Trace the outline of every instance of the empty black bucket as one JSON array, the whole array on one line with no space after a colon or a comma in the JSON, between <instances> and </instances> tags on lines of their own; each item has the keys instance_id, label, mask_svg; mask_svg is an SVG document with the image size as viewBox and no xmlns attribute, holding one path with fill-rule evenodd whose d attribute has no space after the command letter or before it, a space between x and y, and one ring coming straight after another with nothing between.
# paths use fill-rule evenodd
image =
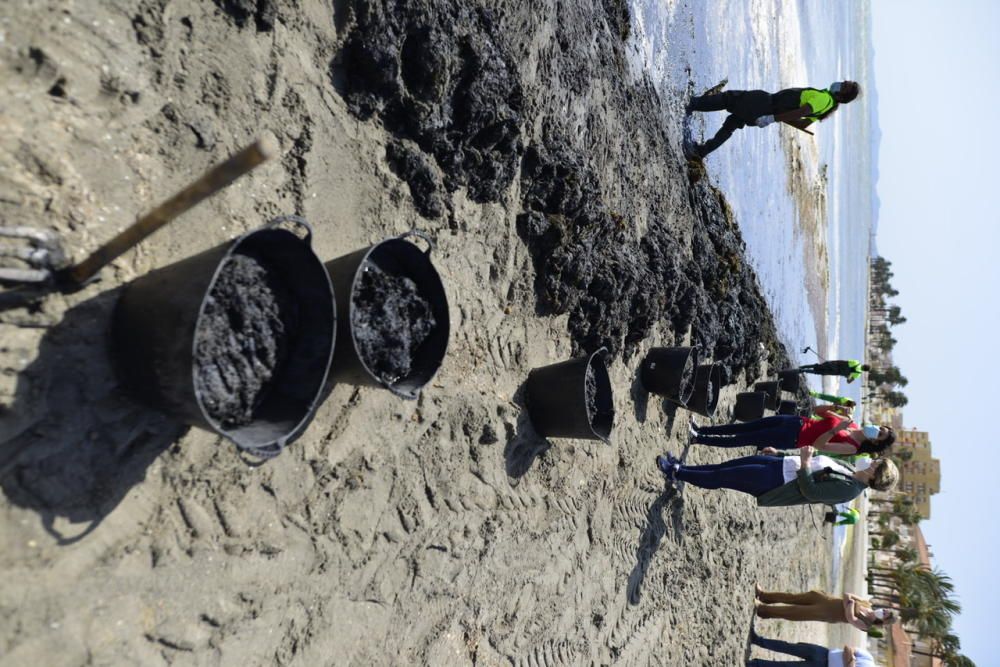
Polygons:
<instances>
[{"instance_id":1,"label":"empty black bucket","mask_svg":"<svg viewBox=\"0 0 1000 667\"><path fill-rule=\"evenodd\" d=\"M776 412L780 415L796 415L798 412L797 402L793 400L781 400Z\"/></svg>"},{"instance_id":2,"label":"empty black bucket","mask_svg":"<svg viewBox=\"0 0 1000 667\"><path fill-rule=\"evenodd\" d=\"M801 376L797 370L793 369L786 369L778 372L778 378L780 382L782 391L793 393L797 392L800 386Z\"/></svg>"},{"instance_id":3,"label":"empty black bucket","mask_svg":"<svg viewBox=\"0 0 1000 667\"><path fill-rule=\"evenodd\" d=\"M116 306L112 328L113 358L123 386L141 401L188 424L214 431L233 441L240 448L263 457L274 456L307 426L318 406L333 355L336 314L330 278L311 247L311 230L305 220L287 215L227 243L142 276L126 286ZM260 312L259 304L247 302L266 287L280 329L258 329L240 317ZM220 387L222 402L243 412L232 422L220 406ZM305 238L278 226L284 222L293 223ZM251 271L231 283L231 277L248 265ZM198 362L207 358L220 362L209 365ZM232 296L232 301L219 302L226 295Z\"/></svg>"},{"instance_id":4,"label":"empty black bucket","mask_svg":"<svg viewBox=\"0 0 1000 667\"><path fill-rule=\"evenodd\" d=\"M602 348L586 357L566 361L531 370L526 385L526 398L528 411L535 430L543 436L574 438L609 441L614 417L613 395L605 359L606 350Z\"/></svg>"},{"instance_id":5,"label":"empty black bucket","mask_svg":"<svg viewBox=\"0 0 1000 667\"><path fill-rule=\"evenodd\" d=\"M751 421L762 418L765 412L768 396L766 392L760 391L754 391L750 392L742 392L737 394L734 408L733 421Z\"/></svg>"},{"instance_id":6,"label":"empty black bucket","mask_svg":"<svg viewBox=\"0 0 1000 667\"><path fill-rule=\"evenodd\" d=\"M721 386L721 368L717 363L698 365L696 372L693 391L686 405L687 409L694 412L710 418L714 415L718 403Z\"/></svg>"},{"instance_id":7,"label":"empty black bucket","mask_svg":"<svg viewBox=\"0 0 1000 667\"><path fill-rule=\"evenodd\" d=\"M653 348L648 352L641 365L640 378L642 385L648 392L662 396L682 406L686 405L694 388L694 378L699 359L699 349L695 347L665 347Z\"/></svg>"},{"instance_id":8,"label":"empty black bucket","mask_svg":"<svg viewBox=\"0 0 1000 667\"><path fill-rule=\"evenodd\" d=\"M331 380L360 385L381 386L406 399L414 399L440 368L446 352L450 329L447 297L441 280L430 259L434 245L426 235L417 231L411 231L330 261L326 265L337 299L339 344L336 349ZM425 240L429 247L425 252L405 238L415 235ZM379 295L391 294L391 303Z\"/></svg>"},{"instance_id":9,"label":"empty black bucket","mask_svg":"<svg viewBox=\"0 0 1000 667\"><path fill-rule=\"evenodd\" d=\"M776 410L780 401L781 383L779 379L775 381L771 381L757 382L754 386L754 391L764 391L767 395L767 400L765 404L768 409Z\"/></svg>"}]
</instances>

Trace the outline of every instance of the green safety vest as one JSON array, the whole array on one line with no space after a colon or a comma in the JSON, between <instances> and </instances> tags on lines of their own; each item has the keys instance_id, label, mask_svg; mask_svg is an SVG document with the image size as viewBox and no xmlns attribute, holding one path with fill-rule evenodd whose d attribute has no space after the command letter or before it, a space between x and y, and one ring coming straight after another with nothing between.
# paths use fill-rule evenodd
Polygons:
<instances>
[{"instance_id":1,"label":"green safety vest","mask_svg":"<svg viewBox=\"0 0 1000 667\"><path fill-rule=\"evenodd\" d=\"M830 91L807 88L802 91L800 98L800 106L807 105L812 109L813 113L805 117L813 122L820 120L834 109L837 105Z\"/></svg>"}]
</instances>

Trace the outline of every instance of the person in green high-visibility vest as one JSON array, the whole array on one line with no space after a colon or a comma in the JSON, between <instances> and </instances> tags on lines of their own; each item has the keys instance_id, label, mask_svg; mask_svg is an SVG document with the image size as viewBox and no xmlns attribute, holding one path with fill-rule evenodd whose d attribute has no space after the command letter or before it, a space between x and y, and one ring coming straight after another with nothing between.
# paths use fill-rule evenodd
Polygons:
<instances>
[{"instance_id":1,"label":"person in green high-visibility vest","mask_svg":"<svg viewBox=\"0 0 1000 667\"><path fill-rule=\"evenodd\" d=\"M782 122L804 130L811 124L825 119L836 110L839 105L851 102L860 94L860 85L852 80L833 83L827 89L805 88L792 88L773 93L761 90L736 90L723 93L692 97L687 107L688 111L708 112L725 110L730 113L715 136L702 144L686 144L684 148L688 158L704 158L728 140L736 130L750 125L765 127L776 122Z\"/></svg>"},{"instance_id":2,"label":"person in green high-visibility vest","mask_svg":"<svg viewBox=\"0 0 1000 667\"><path fill-rule=\"evenodd\" d=\"M843 525L853 525L857 524L860 517L859 510L852 508L848 508L841 511L830 511L825 513L824 521L838 526Z\"/></svg>"},{"instance_id":3,"label":"person in green high-visibility vest","mask_svg":"<svg viewBox=\"0 0 1000 667\"><path fill-rule=\"evenodd\" d=\"M869 371L870 367L866 364L862 364L859 360L830 360L819 363L800 366L797 370L803 373L809 373L823 375L837 375L845 377L849 383L861 376L863 372Z\"/></svg>"},{"instance_id":4,"label":"person in green high-visibility vest","mask_svg":"<svg viewBox=\"0 0 1000 667\"><path fill-rule=\"evenodd\" d=\"M851 410L856 406L855 400L845 397L809 390L809 395L816 398L823 400L831 404L836 405Z\"/></svg>"}]
</instances>

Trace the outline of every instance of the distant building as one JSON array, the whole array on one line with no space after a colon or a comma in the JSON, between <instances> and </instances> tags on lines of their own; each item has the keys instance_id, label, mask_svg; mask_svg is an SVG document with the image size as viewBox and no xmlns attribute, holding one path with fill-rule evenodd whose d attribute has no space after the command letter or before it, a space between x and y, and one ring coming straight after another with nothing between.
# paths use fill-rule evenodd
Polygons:
<instances>
[{"instance_id":1,"label":"distant building","mask_svg":"<svg viewBox=\"0 0 1000 667\"><path fill-rule=\"evenodd\" d=\"M913 497L915 507L924 519L929 519L931 515L930 497L940 491L940 461L932 457L930 438L927 432L914 429L898 429L896 433L896 442L893 448L897 453L908 448L913 452L912 458L900 465L900 481L898 489Z\"/></svg>"}]
</instances>

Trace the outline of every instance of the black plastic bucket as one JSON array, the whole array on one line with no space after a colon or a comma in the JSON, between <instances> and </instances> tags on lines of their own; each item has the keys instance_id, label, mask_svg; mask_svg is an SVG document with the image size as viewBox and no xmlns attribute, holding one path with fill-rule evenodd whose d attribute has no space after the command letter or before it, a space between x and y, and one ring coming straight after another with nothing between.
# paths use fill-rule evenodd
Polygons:
<instances>
[{"instance_id":1,"label":"black plastic bucket","mask_svg":"<svg viewBox=\"0 0 1000 667\"><path fill-rule=\"evenodd\" d=\"M801 376L799 372L795 369L786 369L778 372L778 378L781 384L781 390L792 393L797 392L800 386Z\"/></svg>"},{"instance_id":2,"label":"black plastic bucket","mask_svg":"<svg viewBox=\"0 0 1000 667\"><path fill-rule=\"evenodd\" d=\"M768 397L765 391L752 391L750 392L741 392L737 394L734 408L733 417L733 421L751 421L759 419L764 416Z\"/></svg>"},{"instance_id":3,"label":"black plastic bucket","mask_svg":"<svg viewBox=\"0 0 1000 667\"><path fill-rule=\"evenodd\" d=\"M424 385L431 380L442 364L447 349L450 327L447 297L441 280L430 259L434 245L426 235L414 230L330 261L326 265L337 299L339 344L336 349L331 380L360 385L385 387L395 394L406 399L415 399ZM398 377L392 377L380 372L371 359L365 359L356 323L355 300L359 293L363 275L371 266L394 278L403 278L413 282L420 298L427 303L435 322L427 337L412 350L408 350L408 371ZM429 247L425 252L405 239L410 236L417 236L425 240Z\"/></svg>"},{"instance_id":4,"label":"black plastic bucket","mask_svg":"<svg viewBox=\"0 0 1000 667\"><path fill-rule=\"evenodd\" d=\"M686 405L687 409L691 411L709 418L713 417L719 400L719 396L722 384L721 377L721 367L715 363L698 365L696 372L693 391Z\"/></svg>"},{"instance_id":5,"label":"black plastic bucket","mask_svg":"<svg viewBox=\"0 0 1000 667\"><path fill-rule=\"evenodd\" d=\"M614 409L612 389L605 359L606 350L602 348L586 357L566 361L531 370L526 385L526 398L528 411L534 428L539 434L549 437L562 437L609 441L614 419ZM587 376L590 370L594 383L593 401L588 401Z\"/></svg>"},{"instance_id":6,"label":"black plastic bucket","mask_svg":"<svg viewBox=\"0 0 1000 667\"><path fill-rule=\"evenodd\" d=\"M274 456L309 424L320 401L334 351L336 314L331 283L321 261L311 249L312 230L302 218L287 216L274 219L266 225L212 249L144 275L126 286L116 306L112 327L112 354L120 381L129 392L147 405L165 412L183 422L222 434L242 449L262 457ZM226 262L237 252L251 253L279 277L293 305L296 327L288 335L285 353L252 410L249 423L227 428L211 416L196 383L196 334L204 315L208 298ZM278 225L288 222L305 232L304 238Z\"/></svg>"},{"instance_id":7,"label":"black plastic bucket","mask_svg":"<svg viewBox=\"0 0 1000 667\"><path fill-rule=\"evenodd\" d=\"M778 415L794 415L798 414L798 409L797 402L793 400L781 400L776 411Z\"/></svg>"},{"instance_id":8,"label":"black plastic bucket","mask_svg":"<svg viewBox=\"0 0 1000 667\"><path fill-rule=\"evenodd\" d=\"M682 406L686 405L694 389L694 379L699 360L699 349L695 347L665 347L653 348L648 352L641 365L640 378L642 385L648 392L662 396Z\"/></svg>"},{"instance_id":9,"label":"black plastic bucket","mask_svg":"<svg viewBox=\"0 0 1000 667\"><path fill-rule=\"evenodd\" d=\"M775 381L771 381L757 382L754 386L754 391L764 391L767 395L767 400L765 404L768 409L777 410L780 401L781 383L779 379Z\"/></svg>"}]
</instances>

